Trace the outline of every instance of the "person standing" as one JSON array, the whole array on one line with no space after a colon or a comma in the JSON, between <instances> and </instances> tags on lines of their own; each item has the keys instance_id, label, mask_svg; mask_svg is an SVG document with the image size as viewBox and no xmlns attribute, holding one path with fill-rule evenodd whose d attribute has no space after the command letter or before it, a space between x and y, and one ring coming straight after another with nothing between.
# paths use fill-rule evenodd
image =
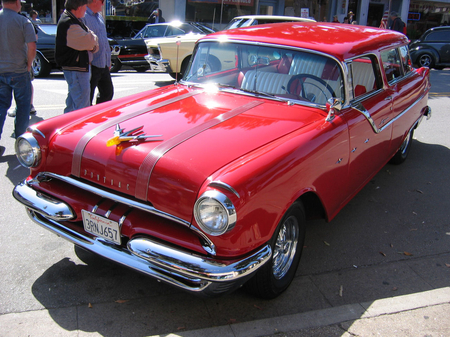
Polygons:
<instances>
[{"instance_id":1,"label":"person standing","mask_svg":"<svg viewBox=\"0 0 450 337\"><path fill-rule=\"evenodd\" d=\"M2 132L7 112L11 105L13 93L17 106L17 112L15 120L15 139L27 130L29 120L31 97L31 86L30 71L36 52L36 36L32 23L26 18L18 13L21 9L21 0L2 0L3 9L0 10L0 115L0 139Z\"/></svg>"},{"instance_id":2,"label":"person standing","mask_svg":"<svg viewBox=\"0 0 450 337\"><path fill-rule=\"evenodd\" d=\"M347 18L348 16L348 23L351 24L353 23L354 19L353 20L354 14L351 10L350 13L349 11Z\"/></svg>"},{"instance_id":3,"label":"person standing","mask_svg":"<svg viewBox=\"0 0 450 337\"><path fill-rule=\"evenodd\" d=\"M391 23L390 29L405 34L405 25L403 21L398 17L398 13L395 11L393 11L390 13Z\"/></svg>"},{"instance_id":4,"label":"person standing","mask_svg":"<svg viewBox=\"0 0 450 337\"><path fill-rule=\"evenodd\" d=\"M110 73L111 61L111 51L108 40L105 23L101 13L104 0L88 0L87 8L85 16L83 20L87 27L93 31L98 36L99 48L98 52L94 54L91 66L90 95L90 102L92 105L95 89L98 88L99 95L96 100L96 104L102 103L111 100L113 97L114 91Z\"/></svg>"},{"instance_id":5,"label":"person standing","mask_svg":"<svg viewBox=\"0 0 450 337\"><path fill-rule=\"evenodd\" d=\"M165 20L162 16L162 12L159 8L154 10L148 19L148 22L153 24L156 23L164 23L165 21Z\"/></svg>"},{"instance_id":6,"label":"person standing","mask_svg":"<svg viewBox=\"0 0 450 337\"><path fill-rule=\"evenodd\" d=\"M42 23L38 16L38 12L35 10L31 10L30 13L30 17L33 24L38 25Z\"/></svg>"},{"instance_id":7,"label":"person standing","mask_svg":"<svg viewBox=\"0 0 450 337\"><path fill-rule=\"evenodd\" d=\"M66 80L68 84L68 95L66 101L65 113L80 109L85 107L90 106L90 79L91 75L90 68L90 64L92 60L92 54L88 52L95 53L98 49L98 38L80 19L84 17L87 6L87 0L66 0L65 5L65 9L58 22L57 28L55 52L55 58L57 63L62 69Z\"/></svg>"},{"instance_id":8,"label":"person standing","mask_svg":"<svg viewBox=\"0 0 450 337\"><path fill-rule=\"evenodd\" d=\"M36 110L33 104L34 98L34 89L33 85L34 75L33 69L30 70L31 90L31 94L30 111L30 115L36 115ZM38 40L38 25L34 23L34 21L29 19L26 15L21 12L19 12L19 14L25 17L32 22L33 26L36 36L36 43ZM8 111L8 116L11 117L15 117L17 113L17 105L16 103L16 108L13 110Z\"/></svg>"}]
</instances>

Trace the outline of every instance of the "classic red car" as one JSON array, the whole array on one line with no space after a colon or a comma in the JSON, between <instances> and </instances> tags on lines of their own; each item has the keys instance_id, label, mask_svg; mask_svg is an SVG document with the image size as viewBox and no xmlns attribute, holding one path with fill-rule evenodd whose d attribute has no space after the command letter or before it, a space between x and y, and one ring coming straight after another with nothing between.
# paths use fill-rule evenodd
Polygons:
<instances>
[{"instance_id":1,"label":"classic red car","mask_svg":"<svg viewBox=\"0 0 450 337\"><path fill-rule=\"evenodd\" d=\"M19 161L31 170L30 176L14 188L14 197L25 205L31 219L59 235L88 250L180 288L199 294L211 296L232 291L243 284L252 292L261 297L273 298L286 289L294 277L302 251L306 220L323 216L329 222L363 186L388 162L402 163L408 155L414 130L425 116L432 116L427 102L430 85L428 68L412 68L408 51L408 38L396 32L363 26L317 23L280 23L219 32L202 38L197 44L187 72L179 83L80 110L35 124L17 140L16 149Z\"/></svg>"}]
</instances>

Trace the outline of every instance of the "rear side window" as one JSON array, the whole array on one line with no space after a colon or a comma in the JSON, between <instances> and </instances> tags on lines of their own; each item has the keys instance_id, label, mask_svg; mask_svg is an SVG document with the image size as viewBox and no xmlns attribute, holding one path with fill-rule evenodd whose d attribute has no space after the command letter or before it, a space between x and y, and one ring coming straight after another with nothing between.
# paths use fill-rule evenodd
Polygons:
<instances>
[{"instance_id":1,"label":"rear side window","mask_svg":"<svg viewBox=\"0 0 450 337\"><path fill-rule=\"evenodd\" d=\"M349 65L349 69L351 70L351 77L353 93L354 98L357 98L371 92L381 88L380 73L376 57L374 56L364 56L353 60Z\"/></svg>"},{"instance_id":2,"label":"rear side window","mask_svg":"<svg viewBox=\"0 0 450 337\"><path fill-rule=\"evenodd\" d=\"M450 40L450 29L448 30L444 30L434 31L429 34L425 39L427 41L436 41L449 42Z\"/></svg>"}]
</instances>

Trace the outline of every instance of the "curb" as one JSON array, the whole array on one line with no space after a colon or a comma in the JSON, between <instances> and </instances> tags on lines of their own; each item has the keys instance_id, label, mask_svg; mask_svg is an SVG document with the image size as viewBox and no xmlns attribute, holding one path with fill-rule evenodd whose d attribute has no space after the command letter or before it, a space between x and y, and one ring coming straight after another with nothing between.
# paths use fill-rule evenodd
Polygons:
<instances>
[{"instance_id":1,"label":"curb","mask_svg":"<svg viewBox=\"0 0 450 337\"><path fill-rule=\"evenodd\" d=\"M303 313L265 319L222 326L203 329L157 335L151 337L208 337L212 336L233 337L253 337L264 336L304 329L322 327L349 321L372 318L436 305L450 303L450 287L443 288L412 294L378 300L371 302L366 302L346 305L338 307L324 309Z\"/></svg>"}]
</instances>

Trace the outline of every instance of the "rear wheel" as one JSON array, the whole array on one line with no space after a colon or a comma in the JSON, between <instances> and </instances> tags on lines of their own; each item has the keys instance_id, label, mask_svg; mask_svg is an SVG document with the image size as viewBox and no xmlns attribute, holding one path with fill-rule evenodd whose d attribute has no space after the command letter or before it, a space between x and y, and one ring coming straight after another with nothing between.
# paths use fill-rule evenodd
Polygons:
<instances>
[{"instance_id":1,"label":"rear wheel","mask_svg":"<svg viewBox=\"0 0 450 337\"><path fill-rule=\"evenodd\" d=\"M420 67L427 67L432 68L434 64L434 61L432 55L428 54L429 53L425 53L421 55L418 60L418 63Z\"/></svg>"},{"instance_id":2,"label":"rear wheel","mask_svg":"<svg viewBox=\"0 0 450 337\"><path fill-rule=\"evenodd\" d=\"M397 152L394 156L390 161L391 164L393 164L397 165L403 163L406 159L410 150L411 147L414 130L412 128L411 130L408 134Z\"/></svg>"},{"instance_id":3,"label":"rear wheel","mask_svg":"<svg viewBox=\"0 0 450 337\"><path fill-rule=\"evenodd\" d=\"M271 241L272 249L273 250L271 259L262 267L256 272L255 276L246 283L245 287L247 291L262 298L272 299L276 297L286 290L294 278L298 266L302 251L305 234L305 213L302 203L295 202L289 209L284 216L277 228Z\"/></svg>"}]
</instances>

